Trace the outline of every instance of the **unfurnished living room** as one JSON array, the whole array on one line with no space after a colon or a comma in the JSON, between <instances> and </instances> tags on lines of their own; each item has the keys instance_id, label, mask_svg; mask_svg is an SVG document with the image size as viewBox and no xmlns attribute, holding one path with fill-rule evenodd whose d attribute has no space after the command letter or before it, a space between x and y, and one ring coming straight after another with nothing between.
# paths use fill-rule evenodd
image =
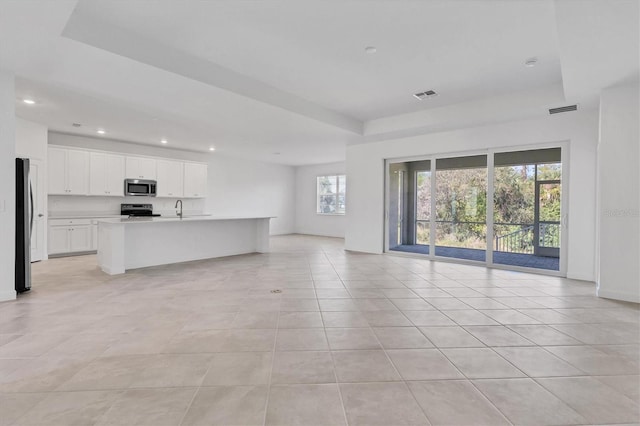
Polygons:
<instances>
[{"instance_id":1,"label":"unfurnished living room","mask_svg":"<svg viewBox=\"0 0 640 426\"><path fill-rule=\"evenodd\" d=\"M0 0L0 426L143 425L153 426L222 425L640 425L640 0Z\"/></svg>"}]
</instances>

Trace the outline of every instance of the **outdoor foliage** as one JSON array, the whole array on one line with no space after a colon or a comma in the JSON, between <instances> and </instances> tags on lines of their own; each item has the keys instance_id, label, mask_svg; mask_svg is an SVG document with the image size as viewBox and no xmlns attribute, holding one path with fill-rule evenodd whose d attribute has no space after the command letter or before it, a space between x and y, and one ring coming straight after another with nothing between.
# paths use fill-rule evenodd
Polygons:
<instances>
[{"instance_id":1,"label":"outdoor foliage","mask_svg":"<svg viewBox=\"0 0 640 426\"><path fill-rule=\"evenodd\" d=\"M436 244L444 246L486 249L487 168L471 168L437 171L436 200ZM519 247L512 247L512 251L527 253L533 250L533 225L535 221L535 197L536 165L519 165L498 167L494 168L494 232L497 237L512 234L519 236ZM429 244L429 225L431 205L431 172L417 172L417 182L416 217L419 222L417 228L417 244ZM561 200L560 185L549 184L541 186L540 201L540 221L559 221ZM537 166L538 180L561 180L561 164L546 164ZM553 247L559 246L559 226L549 225L544 228L540 236L542 245Z\"/></svg>"},{"instance_id":2,"label":"outdoor foliage","mask_svg":"<svg viewBox=\"0 0 640 426\"><path fill-rule=\"evenodd\" d=\"M344 214L345 210L346 175L334 175L332 176L319 176L317 179L317 194L318 198L317 203L317 213L328 214Z\"/></svg>"}]
</instances>

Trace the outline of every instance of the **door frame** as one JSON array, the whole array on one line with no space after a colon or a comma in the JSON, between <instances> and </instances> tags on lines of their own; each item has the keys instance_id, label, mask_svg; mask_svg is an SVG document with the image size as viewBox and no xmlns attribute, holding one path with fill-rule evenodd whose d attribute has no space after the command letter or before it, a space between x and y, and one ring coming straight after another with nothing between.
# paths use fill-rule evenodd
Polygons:
<instances>
[{"instance_id":1,"label":"door frame","mask_svg":"<svg viewBox=\"0 0 640 426\"><path fill-rule=\"evenodd\" d=\"M534 253L539 256L560 257L560 248L546 247L540 246L540 223L554 223L556 222L544 221L540 221L540 186L548 184L559 184L561 190L560 194L562 203L562 180L553 180L535 181L535 189L534 220ZM558 225L561 227L562 219L562 210L561 215Z\"/></svg>"},{"instance_id":2,"label":"door frame","mask_svg":"<svg viewBox=\"0 0 640 426\"><path fill-rule=\"evenodd\" d=\"M384 253L390 253L396 255L464 264L481 265L491 268L556 276L566 277L568 250L568 234L570 167L570 143L567 139L553 142L495 147L483 150L474 150L436 153L428 155L408 156L384 159L384 216L383 245ZM432 195L432 218L430 226L430 247L429 255L389 251L389 209L390 191L389 176L390 164L426 160L430 160L432 177L431 182L432 194L436 193L436 181L435 174L437 170L435 165L438 158L447 158L461 156L487 155L487 200L493 200L494 192L494 158L496 153L544 149L561 148L562 175L561 180L561 220L560 227L561 231L560 240L560 259L558 271L516 266L497 264L493 262L493 229L494 225L493 210L493 202L488 202L486 214L487 237L486 262L469 261L462 259L438 257L435 256L435 204L435 197Z\"/></svg>"},{"instance_id":3,"label":"door frame","mask_svg":"<svg viewBox=\"0 0 640 426\"><path fill-rule=\"evenodd\" d=\"M37 191L33 194L35 202L34 211L34 229L40 226L39 253L37 256L32 256L31 263L48 259L47 238L48 231L47 226L47 217L46 213L47 209L47 190L45 187L46 181L45 176L46 172L46 163L43 161L38 159L30 158L30 167L36 166L38 170L38 174L36 184ZM33 177L30 169L29 178L29 184L31 184Z\"/></svg>"}]
</instances>

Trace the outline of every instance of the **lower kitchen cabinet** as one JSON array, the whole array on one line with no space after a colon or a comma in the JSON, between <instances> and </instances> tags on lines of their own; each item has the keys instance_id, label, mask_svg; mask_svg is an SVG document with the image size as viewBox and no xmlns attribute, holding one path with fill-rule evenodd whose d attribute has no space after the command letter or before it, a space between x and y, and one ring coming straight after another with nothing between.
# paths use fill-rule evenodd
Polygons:
<instances>
[{"instance_id":1,"label":"lower kitchen cabinet","mask_svg":"<svg viewBox=\"0 0 640 426\"><path fill-rule=\"evenodd\" d=\"M92 246L92 226L89 220L79 220L71 219L69 220L50 220L48 244L48 252L50 255L90 251L94 250Z\"/></svg>"}]
</instances>

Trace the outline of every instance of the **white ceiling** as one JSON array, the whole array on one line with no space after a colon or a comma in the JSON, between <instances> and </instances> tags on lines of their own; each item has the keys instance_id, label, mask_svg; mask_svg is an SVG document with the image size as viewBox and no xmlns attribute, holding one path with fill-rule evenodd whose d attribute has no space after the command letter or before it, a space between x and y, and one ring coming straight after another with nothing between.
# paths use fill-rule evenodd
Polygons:
<instances>
[{"instance_id":1,"label":"white ceiling","mask_svg":"<svg viewBox=\"0 0 640 426\"><path fill-rule=\"evenodd\" d=\"M359 120L366 120L508 92L557 83L561 78L553 3L548 0L506 1L502 0L358 1L228 1L161 2L150 9L148 2L81 2L73 13L81 19L132 32L160 45L174 48ZM432 88L443 95L433 101L419 102L410 95ZM523 62L534 55L540 59L539 66L534 70L523 67ZM379 50L374 56L364 53L365 46L375 46Z\"/></svg>"},{"instance_id":2,"label":"white ceiling","mask_svg":"<svg viewBox=\"0 0 640 426\"><path fill-rule=\"evenodd\" d=\"M93 135L98 127L105 128L111 138L154 145L166 137L172 147L204 152L214 145L217 153L293 165L343 161L347 144L378 140L390 129L424 116L430 124L444 116L451 127L458 104L469 118L480 99L488 111L494 98L506 114L505 99L518 98L518 92L531 94L527 111L542 111L551 102L560 102L555 88L564 87L565 102L592 101L601 88L638 73L629 50L637 47L637 37L629 42L624 36L637 27L637 0L523 0L337 1L315 0L257 1L229 0L205 1L151 1L0 0L0 66L17 74L17 115L59 131ZM427 101L416 101L410 94L434 88L441 96ZM608 67L597 66L598 59L585 54L591 50L606 56ZM533 55L540 60L535 68L525 68L522 63ZM586 27L592 29L587 47L579 42ZM32 107L19 102L26 95L39 101ZM376 55L366 55L365 46L377 46ZM78 129L71 126L74 121L84 124ZM612 1L617 7L605 10ZM605 12L606 19L594 18ZM380 136L371 135L378 128Z\"/></svg>"}]
</instances>

